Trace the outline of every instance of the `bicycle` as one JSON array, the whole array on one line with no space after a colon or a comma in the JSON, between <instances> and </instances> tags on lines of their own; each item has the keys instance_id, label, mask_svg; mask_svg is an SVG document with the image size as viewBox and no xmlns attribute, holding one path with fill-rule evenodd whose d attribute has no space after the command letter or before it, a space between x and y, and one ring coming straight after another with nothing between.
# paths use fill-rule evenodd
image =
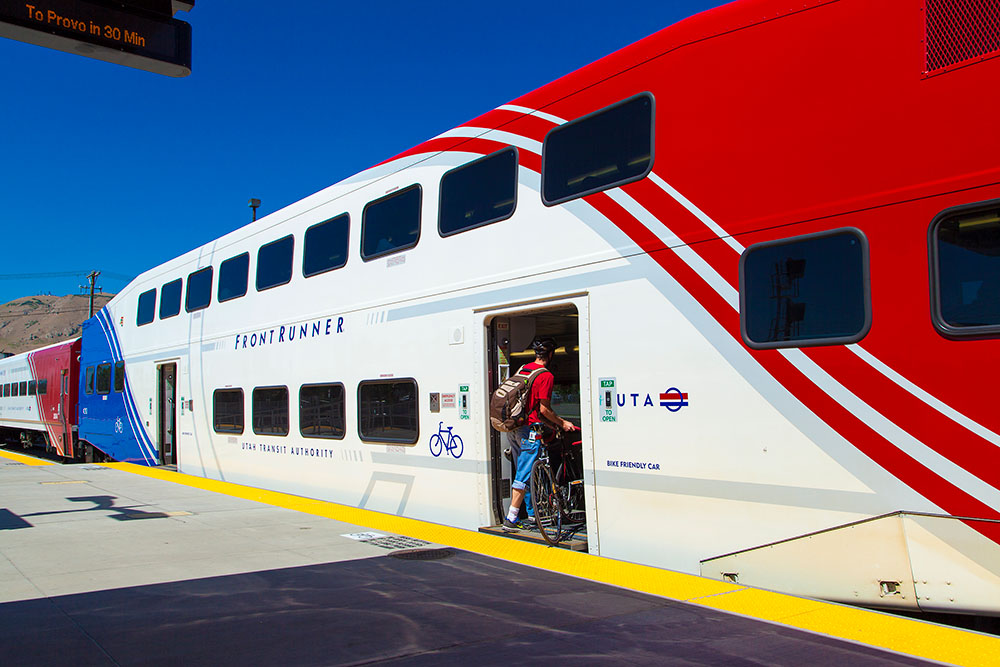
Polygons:
<instances>
[{"instance_id":1,"label":"bicycle","mask_svg":"<svg viewBox=\"0 0 1000 667\"><path fill-rule=\"evenodd\" d=\"M581 439L568 444L560 431L548 440L544 441L538 458L532 466L530 481L530 490L534 507L535 522L542 537L549 545L556 546L562 541L570 538L586 526L586 518L581 456L580 449ZM577 430L574 435L581 436ZM555 472L552 466L555 461Z\"/></svg>"},{"instance_id":2,"label":"bicycle","mask_svg":"<svg viewBox=\"0 0 1000 667\"><path fill-rule=\"evenodd\" d=\"M464 452L464 445L462 440L459 436L452 433L452 427L443 428L443 421L439 423L439 431L431 437L429 444L430 450L433 456L437 457L441 455L443 449L457 459L461 457Z\"/></svg>"}]
</instances>

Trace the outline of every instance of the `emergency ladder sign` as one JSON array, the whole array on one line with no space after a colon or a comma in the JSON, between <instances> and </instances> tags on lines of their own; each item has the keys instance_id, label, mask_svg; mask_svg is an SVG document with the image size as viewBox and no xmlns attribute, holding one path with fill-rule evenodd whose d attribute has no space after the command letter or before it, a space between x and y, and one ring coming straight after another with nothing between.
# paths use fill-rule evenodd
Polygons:
<instances>
[{"instance_id":1,"label":"emergency ladder sign","mask_svg":"<svg viewBox=\"0 0 1000 667\"><path fill-rule=\"evenodd\" d=\"M599 378L599 393L597 398L597 402L600 407L600 411L601 421L607 423L616 423L618 419L616 396L617 396L616 378Z\"/></svg>"}]
</instances>

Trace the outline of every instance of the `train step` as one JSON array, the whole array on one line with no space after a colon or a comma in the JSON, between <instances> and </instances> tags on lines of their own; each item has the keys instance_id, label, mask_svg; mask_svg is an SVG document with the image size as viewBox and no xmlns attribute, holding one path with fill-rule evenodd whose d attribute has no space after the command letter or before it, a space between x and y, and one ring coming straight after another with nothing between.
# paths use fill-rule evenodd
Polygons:
<instances>
[{"instance_id":1,"label":"train step","mask_svg":"<svg viewBox=\"0 0 1000 667\"><path fill-rule=\"evenodd\" d=\"M499 525L479 527L479 532L507 537L513 539L548 545L537 530L529 530L511 531L509 532ZM558 548L562 548L574 551L587 552L588 546L584 529L581 533L577 533L573 538L562 541L558 544Z\"/></svg>"}]
</instances>

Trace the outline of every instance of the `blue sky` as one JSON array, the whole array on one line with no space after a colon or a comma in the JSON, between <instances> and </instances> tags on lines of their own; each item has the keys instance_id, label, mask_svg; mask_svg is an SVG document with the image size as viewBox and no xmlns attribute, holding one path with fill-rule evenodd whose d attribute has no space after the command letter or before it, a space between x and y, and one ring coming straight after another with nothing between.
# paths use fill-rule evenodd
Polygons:
<instances>
[{"instance_id":1,"label":"blue sky","mask_svg":"<svg viewBox=\"0 0 1000 667\"><path fill-rule=\"evenodd\" d=\"M620 0L610 5L592 0L494 3L441 1L347 3L313 0L286 4L198 0L193 11L175 16L193 25L192 75L175 79L1 38L0 242L5 250L0 271L0 304L26 295L79 293L80 277L10 279L11 275L100 270L108 274L97 281L109 293L125 286L121 276L132 276L250 222L249 197L262 199L259 215L270 213L521 95L692 14L724 3L720 0Z\"/></svg>"}]
</instances>

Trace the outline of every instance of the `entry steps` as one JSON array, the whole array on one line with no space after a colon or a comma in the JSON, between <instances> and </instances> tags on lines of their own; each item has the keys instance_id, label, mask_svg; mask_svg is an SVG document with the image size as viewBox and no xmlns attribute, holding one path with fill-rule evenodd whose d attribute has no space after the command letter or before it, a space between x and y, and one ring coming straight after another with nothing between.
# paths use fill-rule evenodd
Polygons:
<instances>
[{"instance_id":1,"label":"entry steps","mask_svg":"<svg viewBox=\"0 0 1000 667\"><path fill-rule=\"evenodd\" d=\"M523 530L512 531L506 530L500 525L484 526L478 529L479 532L506 537L523 541L541 544L549 546L540 533L536 530ZM586 528L583 528L575 534L573 538L566 540L560 542L557 547L573 551L586 552L588 551Z\"/></svg>"}]
</instances>

